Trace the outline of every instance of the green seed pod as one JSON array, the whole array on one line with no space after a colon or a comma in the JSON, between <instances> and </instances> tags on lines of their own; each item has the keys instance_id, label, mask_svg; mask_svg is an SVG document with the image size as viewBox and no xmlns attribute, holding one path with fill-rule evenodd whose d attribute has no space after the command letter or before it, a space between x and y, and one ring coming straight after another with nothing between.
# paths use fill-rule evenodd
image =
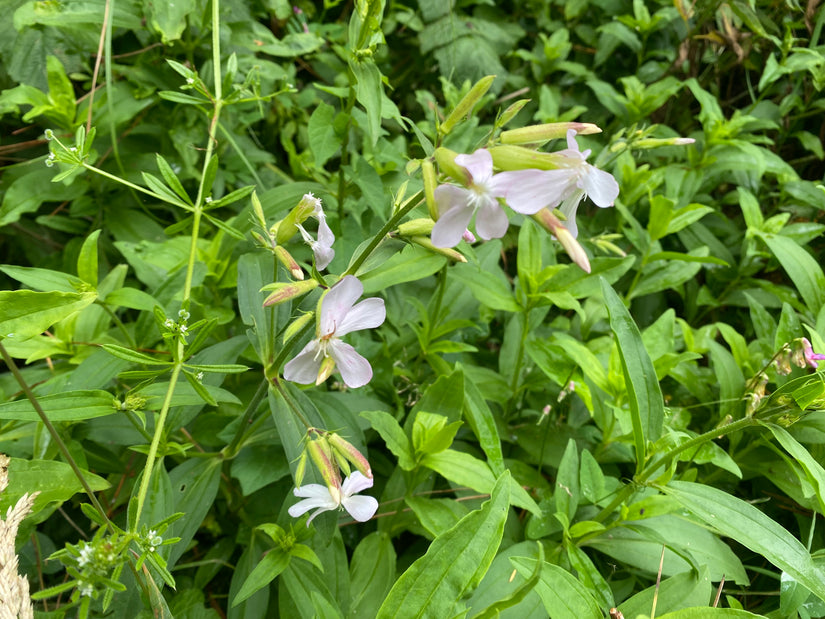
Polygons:
<instances>
[{"instance_id":1,"label":"green seed pod","mask_svg":"<svg viewBox=\"0 0 825 619\"><path fill-rule=\"evenodd\" d=\"M446 136L458 123L471 113L473 109L478 102L490 88L496 76L491 75L480 79L461 100L445 120L439 127L439 133Z\"/></svg>"}]
</instances>

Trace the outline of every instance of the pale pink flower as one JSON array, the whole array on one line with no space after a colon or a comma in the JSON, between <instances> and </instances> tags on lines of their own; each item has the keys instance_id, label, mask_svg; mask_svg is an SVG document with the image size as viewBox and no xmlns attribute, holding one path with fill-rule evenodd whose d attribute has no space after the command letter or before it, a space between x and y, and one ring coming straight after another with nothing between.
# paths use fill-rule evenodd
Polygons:
<instances>
[{"instance_id":1,"label":"pale pink flower","mask_svg":"<svg viewBox=\"0 0 825 619\"><path fill-rule=\"evenodd\" d=\"M619 186L612 175L585 162L591 150L580 151L575 138L576 132L570 129L567 133L568 149L554 153L558 169L550 170L537 170L533 169L503 172L498 175L501 184L507 187L504 197L507 203L513 210L525 214L533 214L546 207L551 208L559 207L566 219L563 223L575 239L577 235L576 212L579 204L586 195L600 208L612 206L619 193Z\"/></svg>"},{"instance_id":2,"label":"pale pink flower","mask_svg":"<svg viewBox=\"0 0 825 619\"><path fill-rule=\"evenodd\" d=\"M318 514L323 512L343 508L357 521L364 522L372 518L378 508L378 501L370 496L356 496L357 493L372 487L374 481L355 470L341 485L340 501L335 500L326 485L310 484L294 489L295 496L305 499L288 508L288 513L293 517L299 517L310 510L315 509L307 521L307 527Z\"/></svg>"},{"instance_id":3,"label":"pale pink flower","mask_svg":"<svg viewBox=\"0 0 825 619\"><path fill-rule=\"evenodd\" d=\"M363 386L371 380L373 373L369 362L350 345L344 342L340 338L351 332L380 326L385 321L386 313L383 298L369 298L354 304L363 292L363 286L357 278L351 275L347 275L331 288L322 299L315 339L311 340L298 355L284 366L284 379L306 385L318 381L323 360L330 357L337 367L345 384L352 388Z\"/></svg>"}]
</instances>

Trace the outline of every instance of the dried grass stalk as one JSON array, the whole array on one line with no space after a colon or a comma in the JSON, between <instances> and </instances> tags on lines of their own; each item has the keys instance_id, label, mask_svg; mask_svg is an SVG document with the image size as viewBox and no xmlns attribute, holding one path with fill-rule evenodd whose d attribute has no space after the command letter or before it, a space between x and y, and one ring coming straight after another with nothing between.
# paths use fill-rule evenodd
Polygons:
<instances>
[{"instance_id":1,"label":"dried grass stalk","mask_svg":"<svg viewBox=\"0 0 825 619\"><path fill-rule=\"evenodd\" d=\"M38 493L25 494L18 500L15 506L9 508L5 520L0 519L0 619L33 619L33 609L29 594L28 579L18 574L18 558L15 551L15 540L20 523L30 512L35 499ZM8 468L10 460L6 455L0 453L0 494L8 485Z\"/></svg>"}]
</instances>

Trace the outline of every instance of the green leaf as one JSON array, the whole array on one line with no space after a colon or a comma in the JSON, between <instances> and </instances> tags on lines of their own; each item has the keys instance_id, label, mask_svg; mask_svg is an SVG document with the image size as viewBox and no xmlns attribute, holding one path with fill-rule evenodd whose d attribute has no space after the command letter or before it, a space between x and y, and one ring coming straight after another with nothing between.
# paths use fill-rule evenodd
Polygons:
<instances>
[{"instance_id":1,"label":"green leaf","mask_svg":"<svg viewBox=\"0 0 825 619\"><path fill-rule=\"evenodd\" d=\"M168 187L159 179L155 176L147 172L141 172L142 178L149 189L156 194L158 198L169 203L183 208L187 211L192 209L184 202Z\"/></svg>"},{"instance_id":2,"label":"green leaf","mask_svg":"<svg viewBox=\"0 0 825 619\"><path fill-rule=\"evenodd\" d=\"M113 291L106 295L104 299L104 303L118 307L124 307L137 310L152 311L155 306L160 306L160 303L151 295L139 289L128 287L124 287Z\"/></svg>"},{"instance_id":3,"label":"green leaf","mask_svg":"<svg viewBox=\"0 0 825 619\"><path fill-rule=\"evenodd\" d=\"M5 515L8 509L14 505L25 493L40 492L35 500L32 512L36 514L48 507L53 508L41 515L44 517L33 516L35 522L40 522L52 512L55 508L75 494L83 491L83 487L70 466L64 462L41 460L26 460L11 457L8 471L9 485L0 496L0 512ZM106 480L87 471L80 471L94 493L111 487Z\"/></svg>"},{"instance_id":4,"label":"green leaf","mask_svg":"<svg viewBox=\"0 0 825 619\"><path fill-rule=\"evenodd\" d=\"M0 291L0 338L12 338L16 341L22 341L42 333L58 322L68 317L94 302L97 296L96 292L73 293L63 292L35 292L27 290L18 290L14 291Z\"/></svg>"},{"instance_id":5,"label":"green leaf","mask_svg":"<svg viewBox=\"0 0 825 619\"><path fill-rule=\"evenodd\" d=\"M422 460L421 464L435 471L447 479L461 486L466 486L482 493L490 493L496 480L489 467L486 463L466 453L449 449L438 453L428 455ZM528 510L537 515L541 515L541 510L530 496L515 480L511 480L510 496L512 504Z\"/></svg>"},{"instance_id":6,"label":"green leaf","mask_svg":"<svg viewBox=\"0 0 825 619\"><path fill-rule=\"evenodd\" d=\"M255 567L244 582L241 588L232 601L232 607L236 606L248 598L257 591L266 586L285 570L289 564L292 556L279 547L275 547L269 551Z\"/></svg>"},{"instance_id":7,"label":"green leaf","mask_svg":"<svg viewBox=\"0 0 825 619\"><path fill-rule=\"evenodd\" d=\"M800 443L786 430L777 424L765 423L764 425L768 428L780 444L804 470L811 484L816 490L817 499L819 500L820 509L825 513L825 469L804 446Z\"/></svg>"},{"instance_id":8,"label":"green leaf","mask_svg":"<svg viewBox=\"0 0 825 619\"><path fill-rule=\"evenodd\" d=\"M367 114L367 133L370 137L373 146L377 143L381 129L380 124L381 120L383 92L382 75L371 55L359 57L355 56L349 60L349 66L356 80L355 91L357 100L364 108Z\"/></svg>"},{"instance_id":9,"label":"green leaf","mask_svg":"<svg viewBox=\"0 0 825 619\"><path fill-rule=\"evenodd\" d=\"M825 600L825 569L815 564L806 548L784 528L751 504L716 488L692 482L674 481L660 490L673 497L699 518L725 535L734 539L751 550L760 554L821 598Z\"/></svg>"},{"instance_id":10,"label":"green leaf","mask_svg":"<svg viewBox=\"0 0 825 619\"><path fill-rule=\"evenodd\" d=\"M469 377L465 377L464 384L464 416L477 439L488 460L490 467L494 474L500 475L505 469L500 437L494 416L477 386ZM461 365L457 364L457 370L461 369Z\"/></svg>"},{"instance_id":11,"label":"green leaf","mask_svg":"<svg viewBox=\"0 0 825 619\"><path fill-rule=\"evenodd\" d=\"M706 604L710 598L713 588L707 568L698 573L694 571L686 571L669 578L662 580L658 586L653 585L637 593L619 605L619 610L628 618L646 614L650 612L654 597L657 597L657 613L665 613Z\"/></svg>"},{"instance_id":12,"label":"green leaf","mask_svg":"<svg viewBox=\"0 0 825 619\"><path fill-rule=\"evenodd\" d=\"M520 312L521 308L514 296L510 286L492 273L483 270L478 266L467 264L458 264L450 270L450 276L469 288L475 298L481 303L493 309L511 312Z\"/></svg>"},{"instance_id":13,"label":"green leaf","mask_svg":"<svg viewBox=\"0 0 825 619\"><path fill-rule=\"evenodd\" d=\"M491 498L480 509L469 514L449 530L435 539L424 556L415 561L398 579L376 615L379 619L432 616L437 617L451 617L455 615L457 602L469 592L478 586L496 554L502 538L510 501L509 492L511 481L509 472L505 472L498 479L492 489Z\"/></svg>"},{"instance_id":14,"label":"green leaf","mask_svg":"<svg viewBox=\"0 0 825 619\"><path fill-rule=\"evenodd\" d=\"M791 239L785 236L769 234L759 234L792 280L812 314L817 315L825 303L825 276L818 262L804 249Z\"/></svg>"},{"instance_id":15,"label":"green leaf","mask_svg":"<svg viewBox=\"0 0 825 619\"><path fill-rule=\"evenodd\" d=\"M31 267L22 267L11 265L1 265L0 271L28 287L41 292L53 292L58 291L75 293L82 285L81 279L69 274L53 270Z\"/></svg>"},{"instance_id":16,"label":"green leaf","mask_svg":"<svg viewBox=\"0 0 825 619\"><path fill-rule=\"evenodd\" d=\"M398 458L398 465L405 470L412 470L415 466L412 446L409 439L395 418L383 411L366 411L359 414L369 421L371 425L379 434L386 444L388 449Z\"/></svg>"},{"instance_id":17,"label":"green leaf","mask_svg":"<svg viewBox=\"0 0 825 619\"><path fill-rule=\"evenodd\" d=\"M573 521L579 502L579 460L578 451L575 440L570 438L559 465L554 495L556 511L567 515L569 521Z\"/></svg>"},{"instance_id":18,"label":"green leaf","mask_svg":"<svg viewBox=\"0 0 825 619\"><path fill-rule=\"evenodd\" d=\"M67 422L95 418L113 414L118 412L114 404L114 398L110 393L100 390L86 390L82 391L71 391L38 397L37 401L51 422ZM0 419L24 421L40 421L40 418L29 399L0 403Z\"/></svg>"},{"instance_id":19,"label":"green leaf","mask_svg":"<svg viewBox=\"0 0 825 619\"><path fill-rule=\"evenodd\" d=\"M197 4L195 0L176 0L172 2L164 2L153 0L144 0L144 12L148 17L152 28L161 35L163 44L167 45L181 38L186 26L186 17L197 9Z\"/></svg>"},{"instance_id":20,"label":"green leaf","mask_svg":"<svg viewBox=\"0 0 825 619\"><path fill-rule=\"evenodd\" d=\"M744 610L725 608L714 608L703 606L701 607L687 608L663 615L657 615L657 619L760 619L764 619L764 615L757 615Z\"/></svg>"},{"instance_id":21,"label":"green leaf","mask_svg":"<svg viewBox=\"0 0 825 619\"><path fill-rule=\"evenodd\" d=\"M417 245L410 245L386 260L379 266L364 273L360 271L356 275L362 282L364 286L364 295L380 292L398 284L422 279L439 271L447 263L447 257L432 253Z\"/></svg>"},{"instance_id":22,"label":"green leaf","mask_svg":"<svg viewBox=\"0 0 825 619\"><path fill-rule=\"evenodd\" d=\"M157 166L168 186L172 188L176 194L188 204L193 205L191 199L173 170L169 164L163 156L158 153L156 155L156 160Z\"/></svg>"},{"instance_id":23,"label":"green leaf","mask_svg":"<svg viewBox=\"0 0 825 619\"><path fill-rule=\"evenodd\" d=\"M354 550L350 564L351 599L349 617L375 617L383 601L394 584L396 576L396 553L390 537L384 533L374 532L365 536Z\"/></svg>"},{"instance_id":24,"label":"green leaf","mask_svg":"<svg viewBox=\"0 0 825 619\"><path fill-rule=\"evenodd\" d=\"M341 145L341 140L336 134L333 122L335 115L335 108L328 104L321 101L311 115L307 127L307 136L309 140L309 144L313 154L316 167L320 169L339 149Z\"/></svg>"},{"instance_id":25,"label":"green leaf","mask_svg":"<svg viewBox=\"0 0 825 619\"><path fill-rule=\"evenodd\" d=\"M78 256L77 264L78 278L96 289L98 282L98 240L101 230L96 230L85 239Z\"/></svg>"},{"instance_id":26,"label":"green leaf","mask_svg":"<svg viewBox=\"0 0 825 619\"><path fill-rule=\"evenodd\" d=\"M168 361L159 360L149 356L118 345L110 344L103 344L102 348L114 356L133 363L149 365L172 365L172 362Z\"/></svg>"},{"instance_id":27,"label":"green leaf","mask_svg":"<svg viewBox=\"0 0 825 619\"><path fill-rule=\"evenodd\" d=\"M661 391L654 366L645 348L638 328L621 300L609 284L602 279L601 284L610 319L611 328L615 335L621 361L629 402L634 434L637 472L641 471L645 461L646 449L646 440L655 441L661 436L664 417L664 405Z\"/></svg>"},{"instance_id":28,"label":"green leaf","mask_svg":"<svg viewBox=\"0 0 825 619\"><path fill-rule=\"evenodd\" d=\"M603 615L596 601L584 585L568 572L559 566L545 562L542 566L540 579L536 589L551 619L566 619L574 617L578 619L602 619ZM510 559L514 566L522 576L527 577L535 570L536 560L522 557Z\"/></svg>"}]
</instances>

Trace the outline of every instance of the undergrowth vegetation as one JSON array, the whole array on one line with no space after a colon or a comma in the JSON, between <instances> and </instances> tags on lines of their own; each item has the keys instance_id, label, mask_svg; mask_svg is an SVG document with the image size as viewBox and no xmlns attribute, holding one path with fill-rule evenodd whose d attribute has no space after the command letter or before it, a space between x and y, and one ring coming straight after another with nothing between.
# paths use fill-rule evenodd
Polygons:
<instances>
[{"instance_id":1,"label":"undergrowth vegetation","mask_svg":"<svg viewBox=\"0 0 825 619\"><path fill-rule=\"evenodd\" d=\"M817 368L825 356L825 275L822 270L825 157L825 13L815 2L620 0L301 0L6 0L0 11L0 353L0 505L0 602L18 617L131 617L442 617L595 618L825 617L825 382Z\"/></svg>"}]
</instances>

